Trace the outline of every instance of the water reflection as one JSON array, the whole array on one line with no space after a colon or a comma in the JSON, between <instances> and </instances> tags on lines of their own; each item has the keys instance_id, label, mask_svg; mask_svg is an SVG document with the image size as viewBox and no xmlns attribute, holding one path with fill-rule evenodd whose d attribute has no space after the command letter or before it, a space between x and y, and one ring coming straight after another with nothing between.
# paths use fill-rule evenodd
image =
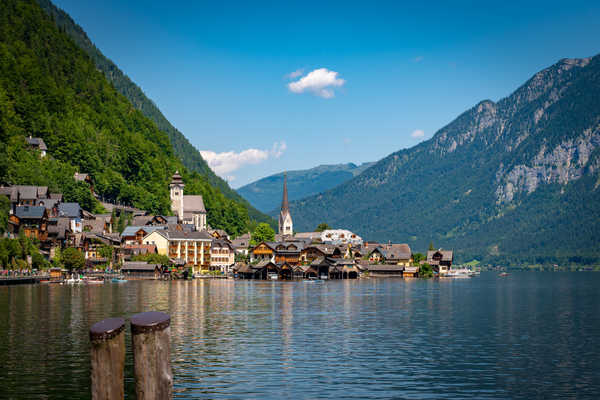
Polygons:
<instances>
[{"instance_id":1,"label":"water reflection","mask_svg":"<svg viewBox=\"0 0 600 400\"><path fill-rule=\"evenodd\" d=\"M600 352L596 343L600 333L599 288L600 274L548 273L521 273L504 280L487 273L476 279L435 281L383 279L353 280L318 284L299 282L210 281L172 282L132 282L89 287L81 286L30 285L0 288L0 367L1 398L89 398L89 328L93 323L110 316L128 317L140 311L157 310L170 313L176 398L534 398L559 397L595 398L600 388ZM128 353L126 389L128 398L133 398L132 361Z\"/></svg>"}]
</instances>

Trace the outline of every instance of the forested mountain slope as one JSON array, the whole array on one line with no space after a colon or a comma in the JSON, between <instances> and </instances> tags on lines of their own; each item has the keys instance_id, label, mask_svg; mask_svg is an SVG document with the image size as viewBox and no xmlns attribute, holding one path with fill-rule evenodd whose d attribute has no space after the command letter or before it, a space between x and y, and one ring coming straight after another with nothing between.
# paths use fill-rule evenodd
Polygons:
<instances>
[{"instance_id":1,"label":"forested mountain slope","mask_svg":"<svg viewBox=\"0 0 600 400\"><path fill-rule=\"evenodd\" d=\"M105 197L157 213L170 213L168 185L174 170L180 170L186 182L186 194L203 194L210 225L224 229L233 234L247 231L250 223L245 205L226 198L203 176L185 167L175 155L167 134L157 128L156 124L133 107L96 68L89 56L80 49L66 33L58 28L35 0L3 0L0 10L0 184L23 184L46 185L65 194L65 199L78 199L82 192L73 179L74 171L87 172L92 176L96 192ZM27 147L25 138L29 135L43 138L48 148L48 156L43 158ZM91 208L97 207L97 203L84 201L84 207Z\"/></svg>"},{"instance_id":2,"label":"forested mountain slope","mask_svg":"<svg viewBox=\"0 0 600 400\"><path fill-rule=\"evenodd\" d=\"M249 202L241 196L211 170L199 152L180 131L173 127L154 103L146 97L142 90L93 44L83 29L64 11L56 6L49 0L37 0L41 6L54 20L58 27L70 36L79 47L89 55L97 67L115 87L117 91L124 95L142 114L154 121L160 130L167 134L173 147L174 153L189 170L197 172L206 177L209 183L220 190L226 197L241 203L247 208L250 218L257 221L274 223L274 221L251 206Z\"/></svg>"},{"instance_id":3,"label":"forested mountain slope","mask_svg":"<svg viewBox=\"0 0 600 400\"><path fill-rule=\"evenodd\" d=\"M308 196L320 193L335 187L347 181L360 173L374 163L365 163L358 165L351 163L346 164L322 165L306 170L287 171L287 177L288 191L290 200L298 200ZM238 193L248 200L251 204L261 211L273 215L278 215L282 196L283 180L284 173L279 173L261 179L237 189Z\"/></svg>"},{"instance_id":4,"label":"forested mountain slope","mask_svg":"<svg viewBox=\"0 0 600 400\"><path fill-rule=\"evenodd\" d=\"M497 102L483 101L437 132L431 139L412 148L393 153L348 182L329 191L291 204L291 211L297 230L310 229L322 221L336 227L346 227L369 239L407 241L415 250L424 250L431 240L437 247L454 248L459 261L477 258L500 263L592 263L600 261L600 56L583 59L565 59L535 75L511 95Z\"/></svg>"}]
</instances>

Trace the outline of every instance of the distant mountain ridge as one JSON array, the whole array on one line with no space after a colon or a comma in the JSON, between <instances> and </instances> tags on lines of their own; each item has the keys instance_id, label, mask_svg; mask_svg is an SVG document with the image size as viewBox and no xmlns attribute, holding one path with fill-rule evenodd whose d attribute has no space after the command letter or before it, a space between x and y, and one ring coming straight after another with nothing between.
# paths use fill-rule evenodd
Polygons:
<instances>
[{"instance_id":1,"label":"distant mountain ridge","mask_svg":"<svg viewBox=\"0 0 600 400\"><path fill-rule=\"evenodd\" d=\"M321 165L310 169L291 171L287 172L289 200L298 200L308 196L323 192L343 183L358 175L374 163L370 162L357 165L353 163L326 165ZM282 196L283 176L283 172L263 178L237 189L238 193L248 200L252 205L261 211L273 216L278 214Z\"/></svg>"},{"instance_id":2,"label":"distant mountain ridge","mask_svg":"<svg viewBox=\"0 0 600 400\"><path fill-rule=\"evenodd\" d=\"M65 31L77 45L89 55L97 67L115 87L117 91L124 95L142 114L154 121L159 129L167 134L173 147L173 151L186 167L205 176L210 184L218 189L228 198L243 204L248 210L249 217L256 221L274 223L271 218L261 213L235 191L222 179L212 171L197 149L190 143L186 137L169 122L158 108L129 77L125 74L93 44L83 29L64 11L56 6L49 0L37 0L41 7L52 17L59 28Z\"/></svg>"},{"instance_id":3,"label":"distant mountain ridge","mask_svg":"<svg viewBox=\"0 0 600 400\"><path fill-rule=\"evenodd\" d=\"M571 263L588 264L600 262L600 84L600 56L582 59L564 59L535 75L511 95L495 103L488 100L481 102L438 131L431 139L411 148L393 153L354 178L331 190L290 204L296 230L311 230L317 223L326 222L331 226L348 228L368 239L408 242L416 250L424 250L431 240L437 247L454 248L458 261L476 258L498 263Z\"/></svg>"}]
</instances>

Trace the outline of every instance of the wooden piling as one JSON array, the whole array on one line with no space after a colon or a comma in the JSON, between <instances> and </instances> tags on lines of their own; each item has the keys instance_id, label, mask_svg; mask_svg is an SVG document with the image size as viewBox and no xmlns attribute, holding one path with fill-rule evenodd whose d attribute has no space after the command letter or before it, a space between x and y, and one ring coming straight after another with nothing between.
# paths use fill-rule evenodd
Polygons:
<instances>
[{"instance_id":1,"label":"wooden piling","mask_svg":"<svg viewBox=\"0 0 600 400\"><path fill-rule=\"evenodd\" d=\"M92 399L97 400L124 399L124 373L125 351L125 320L122 318L108 318L93 325L90 330L91 350L91 389Z\"/></svg>"},{"instance_id":2,"label":"wooden piling","mask_svg":"<svg viewBox=\"0 0 600 400\"><path fill-rule=\"evenodd\" d=\"M173 379L170 360L170 315L159 312L146 312L131 316L131 323L136 394L138 400L163 399L172 399Z\"/></svg>"}]
</instances>

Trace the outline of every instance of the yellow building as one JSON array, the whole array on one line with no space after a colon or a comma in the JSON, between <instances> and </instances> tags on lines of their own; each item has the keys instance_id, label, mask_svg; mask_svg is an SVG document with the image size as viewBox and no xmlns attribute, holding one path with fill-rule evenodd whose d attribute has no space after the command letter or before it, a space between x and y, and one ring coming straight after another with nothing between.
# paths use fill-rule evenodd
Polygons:
<instances>
[{"instance_id":1,"label":"yellow building","mask_svg":"<svg viewBox=\"0 0 600 400\"><path fill-rule=\"evenodd\" d=\"M171 259L177 259L185 262L186 266L192 267L193 273L199 272L201 270L208 270L211 263L211 242L214 238L205 231L186 232L175 230L156 230L143 238L143 244L155 245L157 249L157 254L166 255Z\"/></svg>"}]
</instances>

